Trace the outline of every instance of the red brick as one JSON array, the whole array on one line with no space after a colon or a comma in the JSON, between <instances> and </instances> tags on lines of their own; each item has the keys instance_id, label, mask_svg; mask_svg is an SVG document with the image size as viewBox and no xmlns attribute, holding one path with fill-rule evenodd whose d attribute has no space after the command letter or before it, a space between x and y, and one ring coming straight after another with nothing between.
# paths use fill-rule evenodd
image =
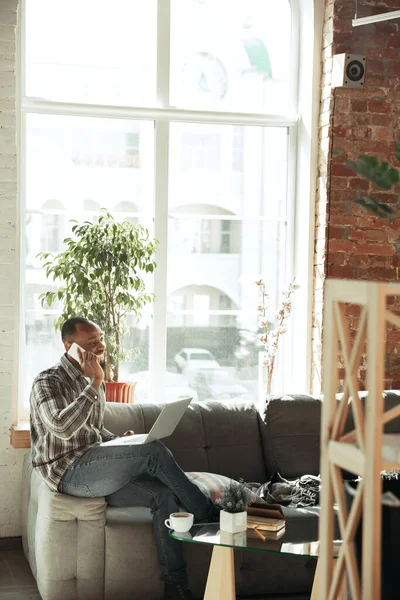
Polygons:
<instances>
[{"instance_id":1,"label":"red brick","mask_svg":"<svg viewBox=\"0 0 400 600\"><path fill-rule=\"evenodd\" d=\"M334 163L332 166L331 175L334 176L340 176L347 177L352 176L354 172L352 171L347 167L343 164Z\"/></svg>"},{"instance_id":2,"label":"red brick","mask_svg":"<svg viewBox=\"0 0 400 600\"><path fill-rule=\"evenodd\" d=\"M387 129L387 127L373 127L372 130L372 137L375 139L380 140L393 141L394 143L394 136L392 131Z\"/></svg>"},{"instance_id":3,"label":"red brick","mask_svg":"<svg viewBox=\"0 0 400 600\"><path fill-rule=\"evenodd\" d=\"M377 281L396 281L396 274L395 270L386 269L382 268L369 268L365 269L360 269L360 279L366 280Z\"/></svg>"},{"instance_id":4,"label":"red brick","mask_svg":"<svg viewBox=\"0 0 400 600\"><path fill-rule=\"evenodd\" d=\"M355 226L357 222L357 217L344 215L342 214L337 214L339 215L333 214L335 215L330 215L330 219L329 220L330 224L335 225L344 225Z\"/></svg>"},{"instance_id":5,"label":"red brick","mask_svg":"<svg viewBox=\"0 0 400 600\"><path fill-rule=\"evenodd\" d=\"M354 18L354 6L350 3L343 2L339 2L335 1L334 4L334 14L340 15L341 18L350 19Z\"/></svg>"},{"instance_id":6,"label":"red brick","mask_svg":"<svg viewBox=\"0 0 400 600\"><path fill-rule=\"evenodd\" d=\"M329 277L335 278L352 279L354 278L354 268L349 266L343 266L331 265L328 267L328 271Z\"/></svg>"},{"instance_id":7,"label":"red brick","mask_svg":"<svg viewBox=\"0 0 400 600\"><path fill-rule=\"evenodd\" d=\"M388 62L384 60L377 60L369 59L367 65L367 69L368 73L383 73L387 72L388 66Z\"/></svg>"},{"instance_id":8,"label":"red brick","mask_svg":"<svg viewBox=\"0 0 400 600\"><path fill-rule=\"evenodd\" d=\"M394 267L399 267L400 265L400 258L398 254L396 254L392 257L391 262Z\"/></svg>"},{"instance_id":9,"label":"red brick","mask_svg":"<svg viewBox=\"0 0 400 600\"><path fill-rule=\"evenodd\" d=\"M390 191L386 191L380 190L376 191L374 190L373 196L377 201L388 204L393 205L395 205L399 199L397 194L395 194ZM397 223L397 227L395 227L395 230L399 228Z\"/></svg>"},{"instance_id":10,"label":"red brick","mask_svg":"<svg viewBox=\"0 0 400 600\"><path fill-rule=\"evenodd\" d=\"M366 154L376 155L380 154L387 157L387 155L393 153L393 144L381 141L370 140L368 143L368 151L364 152Z\"/></svg>"},{"instance_id":11,"label":"red brick","mask_svg":"<svg viewBox=\"0 0 400 600\"><path fill-rule=\"evenodd\" d=\"M342 240L329 240L328 249L329 252L350 252L354 250L354 243L350 241Z\"/></svg>"},{"instance_id":12,"label":"red brick","mask_svg":"<svg viewBox=\"0 0 400 600\"><path fill-rule=\"evenodd\" d=\"M392 262L393 258L393 256L389 256L382 255L378 256L369 256L368 259L368 264L372 267L374 267L393 268L394 266Z\"/></svg>"},{"instance_id":13,"label":"red brick","mask_svg":"<svg viewBox=\"0 0 400 600\"><path fill-rule=\"evenodd\" d=\"M330 192L330 200L331 204L339 202L343 204L343 203L348 202L354 202L357 198L357 194L356 190L352 189L336 189L332 188Z\"/></svg>"},{"instance_id":14,"label":"red brick","mask_svg":"<svg viewBox=\"0 0 400 600\"><path fill-rule=\"evenodd\" d=\"M370 127L354 125L350 128L351 130L351 135L353 139L358 140L368 140L372 138L372 131Z\"/></svg>"},{"instance_id":15,"label":"red brick","mask_svg":"<svg viewBox=\"0 0 400 600\"><path fill-rule=\"evenodd\" d=\"M400 36L397 34L391 34L387 36L386 37L386 42L383 46L390 48L400 48Z\"/></svg>"},{"instance_id":16,"label":"red brick","mask_svg":"<svg viewBox=\"0 0 400 600\"><path fill-rule=\"evenodd\" d=\"M347 32L351 34L352 30L352 24L351 19L347 18L343 18L341 14L340 16L334 15L333 21L334 25L334 28L342 33L343 33Z\"/></svg>"},{"instance_id":17,"label":"red brick","mask_svg":"<svg viewBox=\"0 0 400 600\"><path fill-rule=\"evenodd\" d=\"M384 58L389 59L395 61L398 57L398 53L395 49L381 48L376 48L372 49L367 49L366 53L367 59L367 69L369 63L368 58Z\"/></svg>"},{"instance_id":18,"label":"red brick","mask_svg":"<svg viewBox=\"0 0 400 600\"><path fill-rule=\"evenodd\" d=\"M361 312L361 308L359 305L351 304L346 304L345 309L345 314L349 316L359 316Z\"/></svg>"},{"instance_id":19,"label":"red brick","mask_svg":"<svg viewBox=\"0 0 400 600\"><path fill-rule=\"evenodd\" d=\"M379 102L375 101L372 101L368 102L368 111L374 113L389 113L390 111L390 105L386 103L388 102L383 101Z\"/></svg>"},{"instance_id":20,"label":"red brick","mask_svg":"<svg viewBox=\"0 0 400 600\"><path fill-rule=\"evenodd\" d=\"M378 88L382 88L387 87L388 81L388 76L386 75L380 75L376 74L374 75L368 74L368 70L367 72L365 81L365 85L370 88L374 87Z\"/></svg>"},{"instance_id":21,"label":"red brick","mask_svg":"<svg viewBox=\"0 0 400 600\"><path fill-rule=\"evenodd\" d=\"M367 112L367 101L365 100L352 100L351 103L351 110L354 112L358 112L362 113Z\"/></svg>"},{"instance_id":22,"label":"red brick","mask_svg":"<svg viewBox=\"0 0 400 600\"><path fill-rule=\"evenodd\" d=\"M348 260L347 254L346 254L342 252L329 252L328 258L327 259L327 263L330 265L344 266L347 264Z\"/></svg>"},{"instance_id":23,"label":"red brick","mask_svg":"<svg viewBox=\"0 0 400 600\"><path fill-rule=\"evenodd\" d=\"M342 177L337 177L331 180L331 189L346 189L348 186L348 178Z\"/></svg>"},{"instance_id":24,"label":"red brick","mask_svg":"<svg viewBox=\"0 0 400 600\"><path fill-rule=\"evenodd\" d=\"M362 179L360 178L362 177L352 177L348 179L348 187L352 190L359 190L357 189L365 190L369 190L370 186L370 182L368 180Z\"/></svg>"},{"instance_id":25,"label":"red brick","mask_svg":"<svg viewBox=\"0 0 400 600\"><path fill-rule=\"evenodd\" d=\"M336 96L335 105L335 119L336 117L336 113L344 113L348 114L350 110L350 101L348 98L340 97Z\"/></svg>"},{"instance_id":26,"label":"red brick","mask_svg":"<svg viewBox=\"0 0 400 600\"><path fill-rule=\"evenodd\" d=\"M359 240L364 239L364 232L360 230L356 230L352 229L350 232L349 237L350 240Z\"/></svg>"},{"instance_id":27,"label":"red brick","mask_svg":"<svg viewBox=\"0 0 400 600\"><path fill-rule=\"evenodd\" d=\"M396 75L400 75L400 63L393 63L391 66L390 70L391 74Z\"/></svg>"},{"instance_id":28,"label":"red brick","mask_svg":"<svg viewBox=\"0 0 400 600\"><path fill-rule=\"evenodd\" d=\"M395 254L396 250L394 246L381 245L373 244L357 244L356 249L356 253L362 255L360 254L370 255L368 254L379 255L390 255ZM340 242L343 243L345 242Z\"/></svg>"},{"instance_id":29,"label":"red brick","mask_svg":"<svg viewBox=\"0 0 400 600\"><path fill-rule=\"evenodd\" d=\"M384 230L382 229L369 229L364 232L364 236L366 241L380 241L382 242L387 241L387 236Z\"/></svg>"},{"instance_id":30,"label":"red brick","mask_svg":"<svg viewBox=\"0 0 400 600\"><path fill-rule=\"evenodd\" d=\"M332 238L341 239L348 239L349 232L349 228L348 227L344 227L330 226L329 229L329 236L332 240Z\"/></svg>"},{"instance_id":31,"label":"red brick","mask_svg":"<svg viewBox=\"0 0 400 600\"><path fill-rule=\"evenodd\" d=\"M373 115L367 115L367 117L368 123L377 126L385 126L387 127L391 125L393 119L391 115L374 113ZM389 139L393 139L393 135L392 137Z\"/></svg>"},{"instance_id":32,"label":"red brick","mask_svg":"<svg viewBox=\"0 0 400 600\"><path fill-rule=\"evenodd\" d=\"M349 127L345 127L341 125L339 125L334 128L334 135L335 137L344 138L348 138L349 136L350 129Z\"/></svg>"},{"instance_id":33,"label":"red brick","mask_svg":"<svg viewBox=\"0 0 400 600\"><path fill-rule=\"evenodd\" d=\"M375 34L367 35L366 42L366 46L369 48L387 48L388 46L387 41L387 36L382 33L380 34Z\"/></svg>"},{"instance_id":34,"label":"red brick","mask_svg":"<svg viewBox=\"0 0 400 600\"><path fill-rule=\"evenodd\" d=\"M351 31L342 33L343 32L340 32L334 31L333 41L334 43L333 53L337 55L338 52L335 46L338 45L347 45L348 49L352 41L353 36Z\"/></svg>"}]
</instances>

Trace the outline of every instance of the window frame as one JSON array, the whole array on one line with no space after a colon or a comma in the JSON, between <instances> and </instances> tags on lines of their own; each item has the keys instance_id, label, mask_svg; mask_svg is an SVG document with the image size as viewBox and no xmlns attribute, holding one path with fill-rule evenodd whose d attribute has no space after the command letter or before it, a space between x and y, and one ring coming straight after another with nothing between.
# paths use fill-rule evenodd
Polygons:
<instances>
[{"instance_id":1,"label":"window frame","mask_svg":"<svg viewBox=\"0 0 400 600\"><path fill-rule=\"evenodd\" d=\"M305 82L301 82L301 61L304 29L315 19L314 6L319 0L305 0L305 10L299 11L299 0L291 0L292 26L291 71L291 93L292 105L285 115L179 109L170 106L169 72L170 66L170 42L171 0L158 0L157 27L157 51L157 104L153 107L124 107L49 101L26 97L25 90L25 0L21 0L19 31L19 73L20 125L19 138L20 156L19 160L21 227L20 232L21 272L20 317L21 331L19 347L20 361L24 359L25 310L24 301L25 253L24 249L26 202L25 175L21 165L25 165L26 151L26 115L32 113L99 118L150 120L154 121L155 150L154 235L160 243L154 280L154 291L158 301L154 303L150 329L149 349L150 393L155 402L162 402L167 350L167 302L168 236L169 142L170 123L179 122L278 127L286 127L288 131L287 236L286 244L287 270L285 279L289 280L295 276L301 285L299 306L294 308L293 321L290 325L292 342L290 355L285 351L285 372L280 373L281 382L298 382L297 391L309 391L310 372L311 324L311 299L313 210L312 205L313 193L308 179L304 190L304 176L298 176L300 167L307 166L306 180L314 175L311 165L313 147L309 146L309 154L305 162L300 160L300 153L304 150L305 140L315 128L316 120L315 106L319 103L313 76L318 69L316 62L316 42L313 36L309 36L312 52L312 67ZM304 99L302 104L300 97L307 85L307 92L304 96L312 100L314 112L311 119L303 119L301 108L307 111ZM19 403L20 415L26 415L29 411L24 405L23 369L19 369ZM301 242L299 227L307 221L308 243ZM295 359L298 348L302 349L300 361ZM322 31L323 14L317 14ZM311 122L310 132L305 131L303 126ZM301 313L302 309L306 311L306 320ZM306 212L299 216L305 206ZM307 263L304 269L304 257Z\"/></svg>"}]
</instances>

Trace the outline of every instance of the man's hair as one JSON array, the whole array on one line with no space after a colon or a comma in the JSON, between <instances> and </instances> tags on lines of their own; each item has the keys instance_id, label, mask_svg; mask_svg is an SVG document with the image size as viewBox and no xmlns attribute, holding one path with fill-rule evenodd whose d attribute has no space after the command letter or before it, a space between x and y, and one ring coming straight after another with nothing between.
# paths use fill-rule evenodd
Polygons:
<instances>
[{"instance_id":1,"label":"man's hair","mask_svg":"<svg viewBox=\"0 0 400 600\"><path fill-rule=\"evenodd\" d=\"M61 329L61 337L63 342L67 342L76 332L76 326L79 324L87 324L94 325L94 323L86 318L80 317L73 317L65 321Z\"/></svg>"}]
</instances>

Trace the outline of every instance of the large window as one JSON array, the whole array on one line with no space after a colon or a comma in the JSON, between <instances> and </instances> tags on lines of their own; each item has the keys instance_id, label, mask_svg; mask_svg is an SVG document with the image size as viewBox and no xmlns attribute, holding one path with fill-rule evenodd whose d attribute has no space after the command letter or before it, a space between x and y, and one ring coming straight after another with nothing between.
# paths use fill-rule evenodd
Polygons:
<instances>
[{"instance_id":1,"label":"large window","mask_svg":"<svg viewBox=\"0 0 400 600\"><path fill-rule=\"evenodd\" d=\"M297 134L295 56L292 6L289 0L123 0L45 0L24 0L24 74L22 108L24 130L24 162L25 249L26 399L35 374L55 363L64 349L52 325L60 307L44 310L38 299L41 292L55 288L53 281L47 281L37 253L41 251L59 252L70 229L69 219L96 221L103 206L119 219L144 224L160 241L157 265L152 284L157 299L139 324L132 317L125 347L140 346L140 356L121 366L120 377L137 383L137 401L168 400L190 393L197 399L238 398L256 400L260 382L259 357L260 347L256 342L258 297L254 281L261 275L266 281L271 295L270 318L274 318L281 288L292 277L294 196L293 185Z\"/></svg>"}]
</instances>

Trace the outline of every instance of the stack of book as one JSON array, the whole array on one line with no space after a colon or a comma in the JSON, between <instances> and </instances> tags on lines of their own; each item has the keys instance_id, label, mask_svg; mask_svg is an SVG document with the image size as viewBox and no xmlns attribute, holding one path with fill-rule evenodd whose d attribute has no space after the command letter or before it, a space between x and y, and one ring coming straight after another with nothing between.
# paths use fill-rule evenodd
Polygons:
<instances>
[{"instance_id":1,"label":"stack of book","mask_svg":"<svg viewBox=\"0 0 400 600\"><path fill-rule=\"evenodd\" d=\"M248 508L247 525L248 529L253 530L261 539L265 538L272 539L278 539L284 535L286 522L281 505L276 505L263 503L254 503Z\"/></svg>"}]
</instances>

